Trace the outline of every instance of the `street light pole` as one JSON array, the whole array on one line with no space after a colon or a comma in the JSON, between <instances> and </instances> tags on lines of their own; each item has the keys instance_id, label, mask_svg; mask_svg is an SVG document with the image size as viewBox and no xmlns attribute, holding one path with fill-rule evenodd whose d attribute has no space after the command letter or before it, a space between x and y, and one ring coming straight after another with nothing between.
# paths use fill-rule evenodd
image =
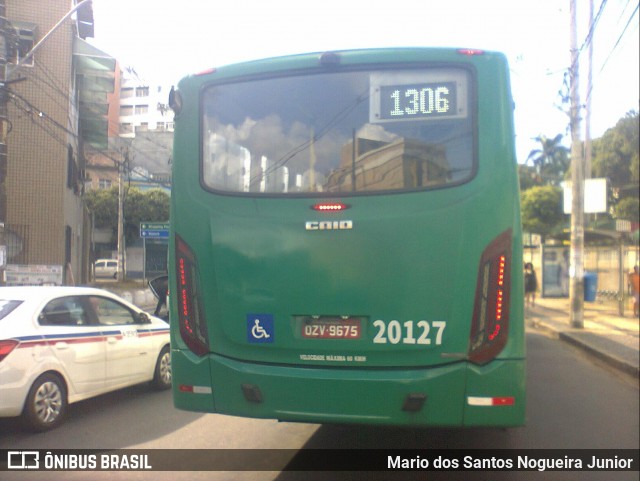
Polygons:
<instances>
[{"instance_id":1,"label":"street light pole","mask_svg":"<svg viewBox=\"0 0 640 481\"><path fill-rule=\"evenodd\" d=\"M570 33L571 65L569 73L570 83L570 123L572 144L571 149L572 195L571 226L570 271L570 301L571 309L570 318L571 326L577 328L584 327L584 228L584 169L582 147L580 136L580 108L579 85L579 53L577 45L577 29L576 0L570 0Z\"/></svg>"}]
</instances>

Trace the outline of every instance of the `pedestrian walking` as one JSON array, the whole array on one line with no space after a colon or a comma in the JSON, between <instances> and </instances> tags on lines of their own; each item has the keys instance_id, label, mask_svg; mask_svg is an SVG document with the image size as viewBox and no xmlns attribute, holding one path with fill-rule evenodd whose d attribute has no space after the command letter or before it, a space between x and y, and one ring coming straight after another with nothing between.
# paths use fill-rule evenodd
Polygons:
<instances>
[{"instance_id":1,"label":"pedestrian walking","mask_svg":"<svg viewBox=\"0 0 640 481\"><path fill-rule=\"evenodd\" d=\"M635 317L639 317L640 311L640 275L638 266L634 266L634 270L629 274L628 282L630 287L633 300L633 309Z\"/></svg>"},{"instance_id":2,"label":"pedestrian walking","mask_svg":"<svg viewBox=\"0 0 640 481\"><path fill-rule=\"evenodd\" d=\"M535 300L537 289L537 277L534 269L532 263L529 262L524 265L524 274L525 296L525 306L535 307Z\"/></svg>"}]
</instances>

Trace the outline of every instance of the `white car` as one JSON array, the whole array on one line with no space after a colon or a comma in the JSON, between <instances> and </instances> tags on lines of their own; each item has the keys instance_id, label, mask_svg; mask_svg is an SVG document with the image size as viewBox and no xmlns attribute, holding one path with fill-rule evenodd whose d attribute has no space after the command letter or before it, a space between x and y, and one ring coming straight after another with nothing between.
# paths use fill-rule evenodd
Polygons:
<instances>
[{"instance_id":1,"label":"white car","mask_svg":"<svg viewBox=\"0 0 640 481\"><path fill-rule=\"evenodd\" d=\"M113 278L117 278L118 268L118 261L111 259L98 259L94 264L94 275L96 278L103 277Z\"/></svg>"},{"instance_id":2,"label":"white car","mask_svg":"<svg viewBox=\"0 0 640 481\"><path fill-rule=\"evenodd\" d=\"M35 431L44 431L58 426L65 416L68 404L135 384L150 381L158 389L168 389L171 385L171 367L169 341L169 326L165 321L149 315L137 307L105 290L79 287L0 287L0 417L22 416L26 426Z\"/></svg>"}]
</instances>

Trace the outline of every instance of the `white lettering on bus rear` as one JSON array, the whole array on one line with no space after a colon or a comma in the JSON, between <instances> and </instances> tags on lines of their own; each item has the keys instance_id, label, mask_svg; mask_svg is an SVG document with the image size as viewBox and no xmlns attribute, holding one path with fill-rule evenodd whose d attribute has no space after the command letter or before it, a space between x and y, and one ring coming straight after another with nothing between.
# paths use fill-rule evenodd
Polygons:
<instances>
[{"instance_id":1,"label":"white lettering on bus rear","mask_svg":"<svg viewBox=\"0 0 640 481\"><path fill-rule=\"evenodd\" d=\"M340 221L307 221L305 224L305 230L351 230L353 227L353 220L342 220Z\"/></svg>"},{"instance_id":2,"label":"white lettering on bus rear","mask_svg":"<svg viewBox=\"0 0 640 481\"><path fill-rule=\"evenodd\" d=\"M398 343L408 344L429 345L433 343L435 345L441 345L444 331L446 327L446 322L442 321L428 321L422 320L417 323L417 330L414 326L414 321L407 321L402 324L398 321L394 320L387 322L380 320L375 320L372 325L378 330L372 343L381 344L400 344Z\"/></svg>"}]
</instances>

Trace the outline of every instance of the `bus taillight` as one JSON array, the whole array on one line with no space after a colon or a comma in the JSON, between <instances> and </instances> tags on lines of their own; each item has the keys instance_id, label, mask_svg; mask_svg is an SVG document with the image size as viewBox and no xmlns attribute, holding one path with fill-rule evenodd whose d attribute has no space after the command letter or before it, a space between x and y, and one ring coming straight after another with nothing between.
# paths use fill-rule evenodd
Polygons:
<instances>
[{"instance_id":1,"label":"bus taillight","mask_svg":"<svg viewBox=\"0 0 640 481\"><path fill-rule=\"evenodd\" d=\"M486 248L481 257L478 275L468 354L469 360L478 364L484 364L495 358L504 347L508 338L511 258L511 230L507 230L499 236Z\"/></svg>"},{"instance_id":2,"label":"bus taillight","mask_svg":"<svg viewBox=\"0 0 640 481\"><path fill-rule=\"evenodd\" d=\"M458 53L463 55L470 56L484 55L484 50L480 49L464 48L462 48L457 50Z\"/></svg>"},{"instance_id":3,"label":"bus taillight","mask_svg":"<svg viewBox=\"0 0 640 481\"><path fill-rule=\"evenodd\" d=\"M203 356L209 352L207 328L200 302L197 279L195 258L190 248L180 237L176 235L176 270L177 302L179 329L182 339L190 350L198 356Z\"/></svg>"},{"instance_id":4,"label":"bus taillight","mask_svg":"<svg viewBox=\"0 0 640 481\"><path fill-rule=\"evenodd\" d=\"M337 212L345 210L349 208L350 206L346 204L338 202L334 202L330 203L322 203L314 204L311 208L316 211L323 212Z\"/></svg>"}]
</instances>

